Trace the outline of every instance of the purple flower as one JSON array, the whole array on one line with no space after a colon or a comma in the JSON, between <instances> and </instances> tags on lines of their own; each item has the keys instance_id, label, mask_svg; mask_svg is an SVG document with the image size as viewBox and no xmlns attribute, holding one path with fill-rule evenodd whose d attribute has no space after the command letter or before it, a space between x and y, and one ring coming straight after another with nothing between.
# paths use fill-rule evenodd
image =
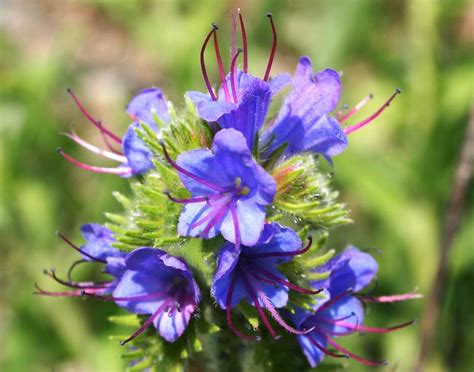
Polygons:
<instances>
[{"instance_id":1,"label":"purple flower","mask_svg":"<svg viewBox=\"0 0 474 372\"><path fill-rule=\"evenodd\" d=\"M104 126L101 122L96 120L92 116L84 107L71 90L67 90L81 111L91 123L98 128L108 149L108 150L101 149L87 142L78 136L74 131L65 134L72 140L92 152L107 158L121 163L119 166L110 168L93 166L82 163L64 152L61 148L57 151L67 160L80 168L97 173L117 174L126 177L142 174L154 167L152 160L152 153L139 137L135 130L140 127L140 123L143 123L150 127L154 132L158 133L159 129L154 118L154 114L165 123L170 120L168 109L161 90L157 88L150 88L141 91L138 95L133 98L127 107L126 111L134 121L128 128L122 139ZM121 146L123 151L116 148L117 146Z\"/></svg>"},{"instance_id":2,"label":"purple flower","mask_svg":"<svg viewBox=\"0 0 474 372\"><path fill-rule=\"evenodd\" d=\"M37 290L36 294L57 297L78 297L84 295L85 293L101 295L109 294L113 292L125 269L125 259L126 253L110 246L115 240L110 230L98 224L86 224L81 227L81 232L86 242L83 246L78 247L62 234L58 232L58 236L72 248L81 254L82 259L73 263L68 272L68 280L60 279L56 274L54 269L50 270L45 270L45 274L49 276L57 282L73 289L65 292L53 292L45 291L36 286ZM94 262L104 265L103 272L111 275L114 279L109 281L97 282L78 282L71 279L72 272L76 266L85 262Z\"/></svg>"},{"instance_id":3,"label":"purple flower","mask_svg":"<svg viewBox=\"0 0 474 372\"><path fill-rule=\"evenodd\" d=\"M121 307L132 313L139 314L151 314L139 329L127 339L121 342L122 345L132 340L146 330L149 325L153 324L161 336L168 342L172 342L179 338L186 328L200 300L200 291L187 264L183 259L172 256L159 249L144 247L132 251L125 259L125 271L115 289L112 297L107 298L114 301Z\"/></svg>"},{"instance_id":4,"label":"purple flower","mask_svg":"<svg viewBox=\"0 0 474 372\"><path fill-rule=\"evenodd\" d=\"M411 325L415 321L410 321L393 327L383 328L364 326L364 307L361 300L377 302L391 302L412 299L422 297L418 294L409 294L379 297L368 297L353 293L363 289L373 280L377 273L379 267L373 257L351 246L322 266L318 267L315 272L330 272L329 278L313 282L312 287L317 288L325 288L326 299L318 305L312 313L297 308L293 319L297 329L304 329L313 328L312 332L297 336L298 341L311 366L315 367L326 355L333 357L346 357L351 358L365 365L381 365L387 363L383 361L375 361L366 359L352 353L336 342L334 338L353 334L357 332L384 333L392 331ZM337 352L329 351L329 347L333 348Z\"/></svg>"},{"instance_id":5,"label":"purple flower","mask_svg":"<svg viewBox=\"0 0 474 372\"><path fill-rule=\"evenodd\" d=\"M248 74L247 61L247 43L245 29L241 13L239 13L240 24L242 33L243 49L235 49L235 26L233 30L232 59L229 75L225 76L222 60L220 55L217 37L217 26L213 25L213 28L206 38L201 51L201 64L203 75L209 94L197 92L188 92L188 96L193 100L197 107L198 112L201 118L209 122L218 122L222 128L232 128L241 132L246 139L248 147L252 149L255 137L264 122L267 113L271 98L275 95L285 86L291 83L291 77L287 74L280 75L269 81L269 75L276 48L276 33L271 14L267 14L271 23L274 41L267 67L267 70L263 79ZM221 81L221 88L216 96L208 79L204 58L204 51L212 35L213 38ZM239 53L243 53L244 63L243 71L237 71L236 64Z\"/></svg>"},{"instance_id":6,"label":"purple flower","mask_svg":"<svg viewBox=\"0 0 474 372\"><path fill-rule=\"evenodd\" d=\"M178 223L178 233L183 236L198 236L204 238L212 238L221 232L225 239L238 245L242 244L250 246L257 243L263 228L266 214L265 206L271 203L276 191L276 184L272 177L259 165L253 159L242 134L234 129L222 129L215 135L212 149L198 149L180 154L175 163L169 156L163 144L164 153L169 163L178 171L181 181L191 194L191 198L185 199L177 199L169 195L170 199L175 202L184 204Z\"/></svg>"},{"instance_id":7,"label":"purple flower","mask_svg":"<svg viewBox=\"0 0 474 372\"><path fill-rule=\"evenodd\" d=\"M308 294L315 294L321 292L302 288L290 282L278 269L279 265L289 261L295 256L305 253L311 247L311 240L307 247L301 249L302 241L293 230L283 227L276 223L266 224L257 244L251 247L244 245L240 247L227 242L222 247L218 255L217 270L213 280L211 291L219 306L226 311L228 325L235 334L244 339L252 339L252 337L243 334L237 330L232 321L231 309L243 300L256 307L258 313L263 323L274 338L278 337L268 320L264 310L265 308L276 321L285 329L293 333L300 334L308 331L298 331L286 323L275 308L282 308L287 304L289 289Z\"/></svg>"},{"instance_id":8,"label":"purple flower","mask_svg":"<svg viewBox=\"0 0 474 372\"><path fill-rule=\"evenodd\" d=\"M328 158L340 154L347 146L347 138L338 121L328 114L336 108L339 101L341 92L341 82L339 74L335 70L326 69L314 75L310 59L306 57L301 57L296 70L293 81L293 89L286 99L275 121L262 137L262 142L271 141L270 151L274 150L286 142L287 144L285 154L290 155L296 153L309 151L319 153Z\"/></svg>"}]
</instances>

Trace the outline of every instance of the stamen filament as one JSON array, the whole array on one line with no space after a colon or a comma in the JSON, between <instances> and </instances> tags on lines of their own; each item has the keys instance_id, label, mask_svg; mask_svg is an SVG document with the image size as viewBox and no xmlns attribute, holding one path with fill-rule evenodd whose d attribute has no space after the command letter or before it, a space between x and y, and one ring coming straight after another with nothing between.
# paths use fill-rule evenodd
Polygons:
<instances>
[{"instance_id":1,"label":"stamen filament","mask_svg":"<svg viewBox=\"0 0 474 372\"><path fill-rule=\"evenodd\" d=\"M411 325L415 323L416 321L417 320L412 320L395 326L384 328L375 327L359 325L355 325L347 322L341 321L334 322L335 325L347 328L352 329L359 332L380 333L386 333L400 329Z\"/></svg>"},{"instance_id":2,"label":"stamen filament","mask_svg":"<svg viewBox=\"0 0 474 372\"><path fill-rule=\"evenodd\" d=\"M230 102L230 96L224 72L222 59L220 53L217 35L217 31L216 30L213 35L214 45L215 51L221 82L225 95L226 102ZM217 26L216 29L217 30Z\"/></svg>"},{"instance_id":3,"label":"stamen filament","mask_svg":"<svg viewBox=\"0 0 474 372\"><path fill-rule=\"evenodd\" d=\"M256 271L260 272L266 276L279 283L293 290L301 293L310 294L312 295L320 293L323 289L313 290L305 289L290 282L281 278L267 270L262 268L258 268L258 269L255 268Z\"/></svg>"},{"instance_id":4,"label":"stamen filament","mask_svg":"<svg viewBox=\"0 0 474 372\"><path fill-rule=\"evenodd\" d=\"M57 282L65 286L72 288L76 288L85 290L90 289L106 289L110 284L110 282L95 283L93 282L72 282L66 281L58 277L55 272L51 270L52 271L45 271L45 274Z\"/></svg>"},{"instance_id":5,"label":"stamen filament","mask_svg":"<svg viewBox=\"0 0 474 372\"><path fill-rule=\"evenodd\" d=\"M200 237L205 238L207 237L207 235L213 226L214 226L221 220L224 215L228 210L227 207L229 206L225 205L222 205L217 212L209 222L200 234Z\"/></svg>"},{"instance_id":6,"label":"stamen filament","mask_svg":"<svg viewBox=\"0 0 474 372\"><path fill-rule=\"evenodd\" d=\"M337 118L340 123L344 122L346 120L351 116L357 112L363 107L371 100L373 99L373 95L371 94L370 94L366 97L355 106L348 112L345 115L338 117Z\"/></svg>"},{"instance_id":7,"label":"stamen filament","mask_svg":"<svg viewBox=\"0 0 474 372\"><path fill-rule=\"evenodd\" d=\"M382 296L376 297L360 295L356 296L359 298L363 301L368 302L379 302L377 303L395 302L409 300L414 299L418 299L423 298L423 295L418 293L406 293L408 294L403 294L387 296Z\"/></svg>"},{"instance_id":8,"label":"stamen filament","mask_svg":"<svg viewBox=\"0 0 474 372\"><path fill-rule=\"evenodd\" d=\"M172 201L176 203L183 204L191 203L206 202L208 201L208 197L198 197L190 198L178 199L172 196L169 192L165 192L165 195Z\"/></svg>"},{"instance_id":9,"label":"stamen filament","mask_svg":"<svg viewBox=\"0 0 474 372\"><path fill-rule=\"evenodd\" d=\"M35 282L35 287L37 290L37 292L33 292L33 294L38 295L42 295L52 297L81 297L83 294L83 290L77 290L61 292L54 292L46 291L42 289Z\"/></svg>"},{"instance_id":10,"label":"stamen filament","mask_svg":"<svg viewBox=\"0 0 474 372\"><path fill-rule=\"evenodd\" d=\"M62 156L69 162L80 168L94 173L107 174L112 174L123 175L131 173L132 171L130 167L119 167L113 168L93 166L81 162L67 154L61 149L58 149L57 152Z\"/></svg>"},{"instance_id":11,"label":"stamen filament","mask_svg":"<svg viewBox=\"0 0 474 372\"><path fill-rule=\"evenodd\" d=\"M243 49L239 48L238 49L232 60L231 67L230 78L231 82L231 86L234 103L238 104L238 99L236 85L235 77L236 63L238 57L242 50Z\"/></svg>"},{"instance_id":12,"label":"stamen filament","mask_svg":"<svg viewBox=\"0 0 474 372\"><path fill-rule=\"evenodd\" d=\"M66 236L59 232L56 232L56 235L59 237L72 248L83 255L95 261L105 264L107 264L107 261L102 259L100 259L91 255L75 245L72 241L67 238Z\"/></svg>"},{"instance_id":13,"label":"stamen filament","mask_svg":"<svg viewBox=\"0 0 474 372\"><path fill-rule=\"evenodd\" d=\"M368 124L377 118L390 104L397 95L401 93L400 89L397 88L395 92L377 111L373 114L364 120L355 125L344 128L344 132L346 135L351 133L359 129Z\"/></svg>"},{"instance_id":14,"label":"stamen filament","mask_svg":"<svg viewBox=\"0 0 474 372\"><path fill-rule=\"evenodd\" d=\"M242 15L239 8L238 10L240 25L242 37L243 53L243 69L244 73L248 73L248 55L247 40L245 27Z\"/></svg>"},{"instance_id":15,"label":"stamen filament","mask_svg":"<svg viewBox=\"0 0 474 372\"><path fill-rule=\"evenodd\" d=\"M385 365L389 363L386 361L375 361L366 359L359 356L350 352L346 349L337 343L332 339L330 337L326 337L326 341L332 346L336 349L343 353L344 353L353 359L364 365L371 366L376 366Z\"/></svg>"},{"instance_id":16,"label":"stamen filament","mask_svg":"<svg viewBox=\"0 0 474 372\"><path fill-rule=\"evenodd\" d=\"M79 109L88 120L94 125L103 133L108 136L114 141L119 144L123 143L122 142L121 138L102 125L102 123L101 123L92 117L92 116L85 108L69 87L67 90L68 93L72 98L78 107Z\"/></svg>"},{"instance_id":17,"label":"stamen filament","mask_svg":"<svg viewBox=\"0 0 474 372\"><path fill-rule=\"evenodd\" d=\"M73 281L72 278L72 274L73 270L79 265L88 262L87 260L82 259L74 262L73 263L68 270L67 275L69 281Z\"/></svg>"},{"instance_id":18,"label":"stamen filament","mask_svg":"<svg viewBox=\"0 0 474 372\"><path fill-rule=\"evenodd\" d=\"M163 309L172 301L165 301L162 305L158 307L158 308L134 333L126 339L122 341L120 341L120 345L122 346L136 338L138 336L142 334L150 325L163 311Z\"/></svg>"},{"instance_id":19,"label":"stamen filament","mask_svg":"<svg viewBox=\"0 0 474 372\"><path fill-rule=\"evenodd\" d=\"M219 186L205 180L197 176L186 170L180 166L174 161L173 161L169 155L165 146L161 141L162 150L163 148L164 155L169 164L176 170L186 176L194 180L203 185L208 187L213 190L220 192L224 192L227 191L223 188Z\"/></svg>"},{"instance_id":20,"label":"stamen filament","mask_svg":"<svg viewBox=\"0 0 474 372\"><path fill-rule=\"evenodd\" d=\"M232 218L234 227L235 241L236 246L240 249L241 241L241 237L240 230L237 213L236 208L236 203L235 201L231 203L230 208Z\"/></svg>"},{"instance_id":21,"label":"stamen filament","mask_svg":"<svg viewBox=\"0 0 474 372\"><path fill-rule=\"evenodd\" d=\"M306 335L310 342L320 350L326 355L337 358L345 358L349 357L345 354L338 354L331 351L324 347L315 340L312 336L308 335Z\"/></svg>"},{"instance_id":22,"label":"stamen filament","mask_svg":"<svg viewBox=\"0 0 474 372\"><path fill-rule=\"evenodd\" d=\"M273 61L276 50L277 44L277 35L275 27L273 20L273 16L271 12L267 13L267 17L269 18L272 30L273 38L273 42L272 47L267 66L265 74L263 79L264 81L268 81Z\"/></svg>"},{"instance_id":23,"label":"stamen filament","mask_svg":"<svg viewBox=\"0 0 474 372\"><path fill-rule=\"evenodd\" d=\"M213 24L213 28L212 29L206 38L201 49L200 56L200 60L201 68L203 76L205 83L206 86L212 99L216 102L217 98L213 90L210 82L208 76L206 68L205 63L204 53L210 38L216 30L217 25Z\"/></svg>"},{"instance_id":24,"label":"stamen filament","mask_svg":"<svg viewBox=\"0 0 474 372\"><path fill-rule=\"evenodd\" d=\"M86 291L82 291L82 294L85 296L93 297L101 300L108 301L120 302L125 301L133 301L152 300L156 300L164 296L168 296L168 293L164 291L162 292L151 293L151 294L133 296L125 297L103 296L92 293Z\"/></svg>"},{"instance_id":25,"label":"stamen filament","mask_svg":"<svg viewBox=\"0 0 474 372\"><path fill-rule=\"evenodd\" d=\"M350 295L353 291L354 290L350 288L340 293L332 298L328 301L324 303L321 307L318 308L318 312L321 312L327 309L339 301L345 296Z\"/></svg>"},{"instance_id":26,"label":"stamen filament","mask_svg":"<svg viewBox=\"0 0 474 372\"><path fill-rule=\"evenodd\" d=\"M75 131L72 130L71 133L62 133L66 136L72 140L76 143L94 153L102 156L109 159L117 161L123 163L127 162L127 158L124 156L118 154L103 150L91 144L83 139L77 135Z\"/></svg>"}]
</instances>

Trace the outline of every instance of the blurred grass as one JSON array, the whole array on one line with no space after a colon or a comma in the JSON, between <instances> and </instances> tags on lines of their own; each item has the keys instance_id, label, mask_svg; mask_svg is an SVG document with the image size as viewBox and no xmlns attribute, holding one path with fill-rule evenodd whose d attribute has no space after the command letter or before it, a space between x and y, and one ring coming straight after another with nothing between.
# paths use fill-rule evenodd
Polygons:
<instances>
[{"instance_id":1,"label":"blurred grass","mask_svg":"<svg viewBox=\"0 0 474 372\"><path fill-rule=\"evenodd\" d=\"M375 0L239 1L51 1L3 0L0 4L0 220L2 256L0 263L0 337L4 346L0 351L0 371L86 370L121 370L120 347L106 338L113 328L105 319L117 311L113 305L70 299L45 299L31 296L34 281L52 287L41 274L43 268L56 265L61 273L76 256L53 237L58 229L78 240L78 227L86 221L104 222L103 212L120 210L110 194L113 189L127 192L127 182L112 176L87 174L74 168L57 156L55 148L60 145L73 155L90 162L98 161L57 134L73 124L79 133L93 142L100 140L66 95L66 87L72 87L94 114L121 133L128 123L123 107L138 89L152 85L161 86L171 100L181 102L185 90L204 90L199 65L199 48L212 20L221 24L220 43L230 40L230 12L240 6L245 16L249 39L251 72L262 76L272 39L265 13L272 9L279 34L279 46L273 72L293 71L299 55L308 54L317 68L332 67L344 72L343 101L351 106L371 91L376 98L358 117L368 115L399 86L404 92L374 125L350 136L351 147L335 161L335 185L342 190L342 200L350 205L355 224L339 230L330 239L331 246L340 249L350 242L373 253L381 265L377 294L401 293L416 288L428 294L437 261L440 233L454 169L473 100L474 66L474 5L471 1L399 0L388 2ZM473 189L471 180L465 215L452 254L434 349L427 367L429 371L470 370L474 364L474 338L468 327L473 325L474 241ZM388 358L401 372L411 369L417 357L419 344L419 325L383 336L354 337L345 342L363 355ZM422 315L423 301L389 305L374 305L369 308L368 323L385 326ZM208 68L217 82L217 70L211 61ZM84 267L77 273L86 277L92 273ZM350 370L358 367L351 361Z\"/></svg>"}]
</instances>

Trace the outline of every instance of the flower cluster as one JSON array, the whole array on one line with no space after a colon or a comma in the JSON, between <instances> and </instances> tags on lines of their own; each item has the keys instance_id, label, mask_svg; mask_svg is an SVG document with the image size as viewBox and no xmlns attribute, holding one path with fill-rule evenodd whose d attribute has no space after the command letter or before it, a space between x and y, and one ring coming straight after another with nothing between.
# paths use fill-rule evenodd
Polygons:
<instances>
[{"instance_id":1,"label":"flower cluster","mask_svg":"<svg viewBox=\"0 0 474 372\"><path fill-rule=\"evenodd\" d=\"M172 108L158 88L145 89L133 98L126 110L133 120L122 139L108 129L85 109L74 93L69 93L86 118L100 131L108 150L99 149L72 132L66 136L92 152L120 163L115 169L83 164L60 149L60 154L70 162L86 170L129 177L143 174L145 181L154 177L162 185L173 184L174 188L161 188L167 208L161 210L159 205L137 203L142 210L153 211L156 220L161 221L169 209L178 211L170 225L175 226L175 237L157 247L152 233L130 234L131 222L140 227L156 226L135 220L137 213L130 209L125 224L109 228L95 223L80 228L86 243L79 248L63 235L58 235L83 257L69 269L68 279L60 279L54 271L46 271L47 275L72 290L64 292L51 292L38 288L36 293L48 296L84 296L112 302L131 313L139 315L140 327L121 344L134 340L152 324L163 339L169 342L175 342L190 325L192 316L198 310L202 296L213 300L212 312L223 311L229 329L242 340L259 340L263 336L246 333L234 322L232 309L247 320L254 315L275 341L281 337L275 326L288 332L299 345L312 368L326 356L347 357L367 365L377 365L385 362L368 360L352 353L336 342L335 338L359 332L385 333L414 323L408 322L387 329L364 325L364 302L389 302L418 298L418 294L376 297L359 294L376 276L378 267L373 257L351 246L334 257L327 255L314 259L316 251L310 231L320 235L321 228L305 220L295 221L280 214L274 204L275 199L289 189L282 184L290 184L302 173L291 166L275 175L275 166L302 156L323 157L332 164L332 158L342 153L348 145L347 135L375 120L400 91L396 91L374 114L356 124L344 127L343 123L373 97L367 97L348 112L337 110L341 96L341 75L331 68L314 73L311 60L304 56L300 58L293 76L283 74L270 78L277 42L277 34L272 15L268 16L274 40L263 79L248 72L247 36L241 12L233 20L230 71L226 74L218 43L217 26L213 25L202 46L200 60L207 92L189 92L185 95L194 105L201 126L208 128L211 134L209 146L190 146L191 140L183 141L189 147L182 152L175 134L182 122L171 115ZM210 240L219 246L212 253L215 263L209 280L201 268L185 258L185 242ZM72 279L72 271L79 262L97 262L112 279L100 282L77 282ZM220 79L220 89L214 89L206 70L205 52L212 38ZM276 117L271 119L268 114L272 98L285 88L289 90ZM240 27L243 48L236 48L237 22ZM306 208L307 204L298 205L298 193L294 193L295 208ZM181 251L176 250L175 241L181 242ZM155 195L156 190L148 190L148 195ZM322 205L318 199L311 206ZM131 241L133 248L123 244ZM237 65L242 57L242 69ZM151 244L140 244L148 239Z\"/></svg>"}]
</instances>

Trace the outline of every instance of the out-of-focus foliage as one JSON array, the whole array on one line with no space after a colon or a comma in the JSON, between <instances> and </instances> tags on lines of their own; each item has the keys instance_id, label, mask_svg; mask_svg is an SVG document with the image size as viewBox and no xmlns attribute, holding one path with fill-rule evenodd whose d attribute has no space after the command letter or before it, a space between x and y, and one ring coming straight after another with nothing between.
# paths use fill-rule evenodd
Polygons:
<instances>
[{"instance_id":1,"label":"out-of-focus foliage","mask_svg":"<svg viewBox=\"0 0 474 372\"><path fill-rule=\"evenodd\" d=\"M371 91L376 97L353 121L371 113L398 85L404 92L375 124L350 136L350 148L335 160L333 181L341 193L339 200L349 206L354 224L339 229L328 245L339 250L350 242L372 253L381 265L376 294L400 293L415 288L427 294L436 268L440 234L454 170L473 99L474 7L470 1L402 0L387 2L374 0L318 1L128 1L48 1L4 0L0 2L0 240L1 248L0 333L3 345L0 355L0 369L8 371L39 370L121 370L120 346L107 336L130 330L106 321L108 316L120 313L113 305L77 299L40 298L31 296L34 281L54 289L54 285L41 276L41 269L55 265L63 272L76 255L53 236L58 229L79 241L78 228L84 222L106 222L103 211L121 211L110 191L130 194L126 181L114 176L88 174L63 161L54 150L59 145L77 157L93 163L98 161L57 134L73 125L82 136L99 143L99 135L86 122L66 94L66 87L73 87L94 114L121 133L129 122L123 109L128 99L142 87L157 85L178 105L185 90L204 90L199 67L199 49L212 21L220 22L220 41L230 40L230 12L239 6L245 15L249 40L251 73L263 75L272 39L265 12L272 9L279 34L279 46L273 72L293 71L300 54L310 55L317 68L331 67L344 71L343 101L351 105ZM471 186L466 211L453 249L434 349L429 361L429 371L465 370L473 366L474 337L468 326L473 323L474 199ZM410 369L416 358L419 345L419 326L415 326L383 336L371 335L344 340L352 349L367 356L387 358L402 371ZM367 317L369 324L383 325L421 316L423 302L370 306ZM217 67L210 61L213 81L217 81ZM78 276L91 274L78 269Z\"/></svg>"}]
</instances>

